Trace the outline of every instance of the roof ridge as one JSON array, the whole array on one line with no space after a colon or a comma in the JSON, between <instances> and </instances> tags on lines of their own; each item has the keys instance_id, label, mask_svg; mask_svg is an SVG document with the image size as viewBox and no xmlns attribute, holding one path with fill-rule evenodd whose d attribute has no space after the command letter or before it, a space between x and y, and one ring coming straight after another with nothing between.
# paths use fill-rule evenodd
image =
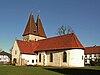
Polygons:
<instances>
[{"instance_id":1,"label":"roof ridge","mask_svg":"<svg viewBox=\"0 0 100 75\"><path fill-rule=\"evenodd\" d=\"M44 39L39 40L36 42L41 41L50 39L62 37L70 35L73 35L71 34L64 34L66 35L62 35L51 37Z\"/></svg>"}]
</instances>

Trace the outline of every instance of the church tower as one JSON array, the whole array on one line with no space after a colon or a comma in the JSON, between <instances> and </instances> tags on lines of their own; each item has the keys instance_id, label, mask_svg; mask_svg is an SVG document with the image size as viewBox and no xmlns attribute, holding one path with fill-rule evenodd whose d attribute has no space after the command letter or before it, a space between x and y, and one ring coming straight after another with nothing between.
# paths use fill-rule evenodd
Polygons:
<instances>
[{"instance_id":1,"label":"church tower","mask_svg":"<svg viewBox=\"0 0 100 75\"><path fill-rule=\"evenodd\" d=\"M40 17L40 15L38 13L36 24L35 22L33 14L33 12L31 12L29 19L26 26L25 30L23 34L23 40L26 41L37 41L42 39L46 39L46 35L44 31Z\"/></svg>"}]
</instances>

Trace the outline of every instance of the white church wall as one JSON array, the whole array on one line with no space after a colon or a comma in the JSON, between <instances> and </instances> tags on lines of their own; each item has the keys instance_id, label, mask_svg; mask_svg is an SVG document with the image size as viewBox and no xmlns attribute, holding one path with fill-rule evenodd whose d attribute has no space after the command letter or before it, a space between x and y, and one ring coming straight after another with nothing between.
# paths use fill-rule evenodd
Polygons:
<instances>
[{"instance_id":1,"label":"white church wall","mask_svg":"<svg viewBox=\"0 0 100 75\"><path fill-rule=\"evenodd\" d=\"M68 65L71 67L84 67L84 50L80 49L71 49L73 50L68 50L69 56L69 60Z\"/></svg>"}]
</instances>

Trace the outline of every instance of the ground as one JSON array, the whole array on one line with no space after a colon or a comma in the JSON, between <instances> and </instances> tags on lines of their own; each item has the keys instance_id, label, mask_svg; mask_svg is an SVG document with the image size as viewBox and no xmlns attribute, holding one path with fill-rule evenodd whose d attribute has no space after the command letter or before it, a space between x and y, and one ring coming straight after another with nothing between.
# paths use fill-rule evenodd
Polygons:
<instances>
[{"instance_id":1,"label":"ground","mask_svg":"<svg viewBox=\"0 0 100 75\"><path fill-rule=\"evenodd\" d=\"M89 66L82 68L65 68L51 67L41 67L33 66L35 67L31 66L19 66L15 67L17 66L5 65L0 65L0 75L99 75L100 71L100 66Z\"/></svg>"}]
</instances>

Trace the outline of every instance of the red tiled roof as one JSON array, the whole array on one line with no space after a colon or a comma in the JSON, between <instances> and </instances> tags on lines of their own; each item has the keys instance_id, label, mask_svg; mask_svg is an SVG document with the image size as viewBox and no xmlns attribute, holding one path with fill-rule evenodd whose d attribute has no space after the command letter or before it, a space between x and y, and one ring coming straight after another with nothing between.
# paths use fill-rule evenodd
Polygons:
<instances>
[{"instance_id":1,"label":"red tiled roof","mask_svg":"<svg viewBox=\"0 0 100 75\"><path fill-rule=\"evenodd\" d=\"M17 40L19 48L20 48L21 52L21 53L25 53L34 54L34 50L35 52L38 51L44 51L55 50L70 49L84 49L83 45L82 45L74 33L70 34L54 37L52 38L48 38L46 39L40 40L36 42L33 41L29 42L18 40Z\"/></svg>"},{"instance_id":2,"label":"red tiled roof","mask_svg":"<svg viewBox=\"0 0 100 75\"><path fill-rule=\"evenodd\" d=\"M39 51L48 50L52 50L65 49L71 49L76 48L74 49L78 48L79 50L79 48L84 49L84 48L74 33L70 34L69 34L56 37L45 39L43 40L39 40L37 44L37 47L34 48L35 51Z\"/></svg>"},{"instance_id":3,"label":"red tiled roof","mask_svg":"<svg viewBox=\"0 0 100 75\"><path fill-rule=\"evenodd\" d=\"M18 45L21 53L30 54L34 54L33 47L32 48L32 43L30 42L23 41L21 40L17 40ZM33 43L33 44L34 44L35 43Z\"/></svg>"},{"instance_id":4,"label":"red tiled roof","mask_svg":"<svg viewBox=\"0 0 100 75\"><path fill-rule=\"evenodd\" d=\"M99 54L100 52L100 46L95 46L91 47L85 47L85 54Z\"/></svg>"}]
</instances>

